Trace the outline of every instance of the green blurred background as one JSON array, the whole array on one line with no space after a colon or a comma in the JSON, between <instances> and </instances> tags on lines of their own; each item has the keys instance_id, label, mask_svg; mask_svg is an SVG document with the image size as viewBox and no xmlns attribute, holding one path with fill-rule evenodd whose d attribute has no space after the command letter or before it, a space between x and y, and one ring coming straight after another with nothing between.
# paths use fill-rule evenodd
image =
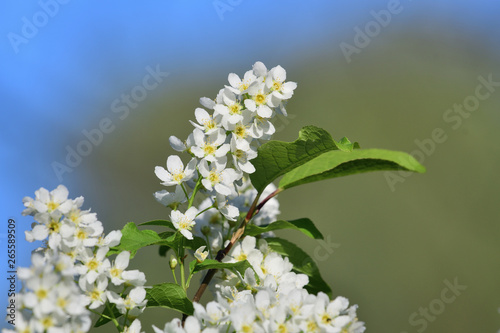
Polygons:
<instances>
[{"instance_id":1,"label":"green blurred background","mask_svg":"<svg viewBox=\"0 0 500 333\"><path fill-rule=\"evenodd\" d=\"M421 2L398 17L347 63L339 46L342 41L353 45L354 27L363 27L371 20L370 11L384 9L388 2L364 2L362 6L338 4L324 12L310 4L286 9L294 15L256 15L256 4L244 1L219 22L211 4L203 8L218 25L212 37L200 23L183 41L177 40L168 45L173 50L184 49L184 65L166 62L161 68L171 73L164 83L135 108L72 173L64 176L73 196L85 195L86 206L97 212L107 231L120 228L128 221L140 222L167 217L168 212L153 199L152 192L163 189L153 171L155 166L164 164L168 155L176 153L168 145L169 135L186 138L192 128L187 120L192 119L200 96L214 97L227 81L227 73L234 72L242 75L257 60L263 61L269 68L280 64L287 70L288 80L298 82L296 93L288 105L289 117L276 119L278 131L273 138L286 141L294 140L300 128L310 124L327 129L337 140L344 136L360 143L362 148L381 148L411 152L419 149L414 140L427 140L437 127L447 134L446 142L436 144L434 152L424 157L427 174L414 174L391 187L384 173L371 173L311 184L284 192L279 197L283 220L308 216L335 245L331 254L317 258L323 277L332 287L334 295L343 295L359 307L359 319L366 322L368 332L421 332L422 325L411 326L410 316L440 299L446 280L468 287L425 328L424 332L496 332L500 327L500 267L499 254L500 178L495 173L500 163L499 132L500 89L494 92L456 130L442 118L445 112L475 93L479 75L500 82L500 65L498 59L498 3L486 1L462 8L463 2ZM103 117L110 116L109 103L120 94L109 95L84 121L64 132L61 140L52 146L54 159L64 160L66 144L74 147L82 138L81 130L95 128ZM157 248L146 248L138 254L131 266L145 271L149 285L172 280L167 261L157 256ZM309 253L323 253L320 243L293 232L277 233L298 243ZM133 78L125 76L127 65L122 63L120 75L107 74L124 93L140 82L142 74ZM160 327L176 313L154 308L145 313L143 327L154 324ZM192 24L189 18L192 11L181 11L186 22L169 30L170 35ZM225 29L240 36L226 39L216 32ZM27 195L43 184L33 182ZM162 56L161 52L149 59L151 65ZM282 36L281 29L297 29ZM194 19L205 15L197 9ZM158 38L157 43L167 43L168 39Z\"/></svg>"}]
</instances>

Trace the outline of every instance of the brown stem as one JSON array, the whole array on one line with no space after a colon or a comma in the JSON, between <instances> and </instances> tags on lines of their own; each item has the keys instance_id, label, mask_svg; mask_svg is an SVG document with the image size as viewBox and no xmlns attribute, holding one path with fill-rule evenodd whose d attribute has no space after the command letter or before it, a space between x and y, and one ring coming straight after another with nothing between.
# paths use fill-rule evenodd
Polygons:
<instances>
[{"instance_id":1,"label":"brown stem","mask_svg":"<svg viewBox=\"0 0 500 333\"><path fill-rule=\"evenodd\" d=\"M255 198L245 218L241 223L237 230L233 234L229 243L223 250L219 250L215 259L220 262L221 262L230 251L234 245L243 235L247 224L260 210L268 201L283 190L279 188L268 196L259 204L257 204L260 197L260 194ZM198 302L202 296L218 269L210 269L205 276L198 290L193 298L193 302ZM187 315L183 314L182 322L184 325Z\"/></svg>"}]
</instances>

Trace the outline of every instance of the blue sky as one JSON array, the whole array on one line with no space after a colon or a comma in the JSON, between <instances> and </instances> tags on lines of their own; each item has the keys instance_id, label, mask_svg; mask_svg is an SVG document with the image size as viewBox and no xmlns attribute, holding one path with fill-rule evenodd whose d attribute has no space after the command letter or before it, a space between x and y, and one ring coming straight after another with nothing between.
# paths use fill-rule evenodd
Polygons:
<instances>
[{"instance_id":1,"label":"blue sky","mask_svg":"<svg viewBox=\"0 0 500 333\"><path fill-rule=\"evenodd\" d=\"M273 63L293 62L300 54L323 48L338 53L338 43L343 40L352 41L354 26L362 26L372 19L369 12L386 8L388 1L292 1L232 0L237 5L227 5L230 1L145 1L141 2L109 1L69 1L65 4L59 4L57 11L25 42L13 48L12 33L22 35L24 17L31 22L42 9L42 4L52 1L11 0L2 2L0 13L0 92L4 107L0 124L1 182L0 205L1 209L0 258L4 258L4 235L7 218L14 217L18 224L18 247L26 251L18 253L19 265L27 266L30 246L23 242L23 231L31 222L30 218L21 216L21 199L41 187L54 188L60 183L52 170L51 162L61 157L60 143L72 133L81 131L93 119L118 95L143 78L146 67L157 64L177 78L195 78L197 74L223 66L231 67L234 71L249 67L255 60L266 59ZM405 9L393 19L394 29L403 28L406 22L425 17L438 18L444 22L452 22L465 31L479 36L493 47L499 47L498 18L500 4L496 1L455 1L407 0L400 3ZM220 16L213 5L226 2L226 11ZM0 271L3 275L6 260L0 259Z\"/></svg>"}]
</instances>

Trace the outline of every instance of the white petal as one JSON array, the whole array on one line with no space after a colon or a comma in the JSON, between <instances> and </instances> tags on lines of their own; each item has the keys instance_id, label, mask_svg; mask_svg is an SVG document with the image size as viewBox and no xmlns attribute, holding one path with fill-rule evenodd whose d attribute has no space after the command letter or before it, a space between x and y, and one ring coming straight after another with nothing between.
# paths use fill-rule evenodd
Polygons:
<instances>
[{"instance_id":1,"label":"white petal","mask_svg":"<svg viewBox=\"0 0 500 333\"><path fill-rule=\"evenodd\" d=\"M205 140L205 135L203 131L199 129L195 129L193 132L194 142L195 140L196 145L200 146L204 144Z\"/></svg>"},{"instance_id":2,"label":"white petal","mask_svg":"<svg viewBox=\"0 0 500 333\"><path fill-rule=\"evenodd\" d=\"M126 251L124 251L117 255L117 256L115 260L115 267L120 269L122 270L128 267L129 264L130 252Z\"/></svg>"},{"instance_id":3,"label":"white petal","mask_svg":"<svg viewBox=\"0 0 500 333\"><path fill-rule=\"evenodd\" d=\"M184 166L182 161L179 156L175 155L170 155L167 160L167 168L170 173L174 173L179 172L184 170Z\"/></svg>"},{"instance_id":4,"label":"white petal","mask_svg":"<svg viewBox=\"0 0 500 333\"><path fill-rule=\"evenodd\" d=\"M266 118L270 118L272 115L272 111L269 107L265 105L260 105L257 110L257 114L261 117Z\"/></svg>"},{"instance_id":5,"label":"white petal","mask_svg":"<svg viewBox=\"0 0 500 333\"><path fill-rule=\"evenodd\" d=\"M283 67L282 67L279 65L273 68L273 76L274 80L279 81L277 82L282 82L286 80L286 72Z\"/></svg>"},{"instance_id":6,"label":"white petal","mask_svg":"<svg viewBox=\"0 0 500 333\"><path fill-rule=\"evenodd\" d=\"M185 229L184 229L180 231L183 236L190 240L194 239L193 238L192 233L189 231Z\"/></svg>"},{"instance_id":7,"label":"white petal","mask_svg":"<svg viewBox=\"0 0 500 333\"><path fill-rule=\"evenodd\" d=\"M241 80L238 75L234 73L230 73L228 77L228 80L232 87L237 88L239 88L240 83L241 85Z\"/></svg>"},{"instance_id":8,"label":"white petal","mask_svg":"<svg viewBox=\"0 0 500 333\"><path fill-rule=\"evenodd\" d=\"M186 150L186 145L178 138L174 136L170 136L169 138L169 142L172 148L177 151L180 152L184 152L182 151Z\"/></svg>"},{"instance_id":9,"label":"white petal","mask_svg":"<svg viewBox=\"0 0 500 333\"><path fill-rule=\"evenodd\" d=\"M214 187L217 192L223 195L227 196L231 195L231 189L226 186L219 183L220 184L215 184L215 186Z\"/></svg>"},{"instance_id":10,"label":"white petal","mask_svg":"<svg viewBox=\"0 0 500 333\"><path fill-rule=\"evenodd\" d=\"M229 114L229 110L227 106L220 104L218 104L214 106L214 109L216 113L221 115L225 115Z\"/></svg>"},{"instance_id":11,"label":"white petal","mask_svg":"<svg viewBox=\"0 0 500 333\"><path fill-rule=\"evenodd\" d=\"M220 146L215 153L216 158L217 157L221 157L224 156L228 153L230 149L230 145L229 144L225 144L221 146Z\"/></svg>"},{"instance_id":12,"label":"white petal","mask_svg":"<svg viewBox=\"0 0 500 333\"><path fill-rule=\"evenodd\" d=\"M210 116L207 111L201 108L196 108L195 111L195 117L198 123L202 125L206 122L210 120Z\"/></svg>"},{"instance_id":13,"label":"white petal","mask_svg":"<svg viewBox=\"0 0 500 333\"><path fill-rule=\"evenodd\" d=\"M198 167L199 171L203 177L208 177L210 170L208 164L206 160L201 160L201 161Z\"/></svg>"},{"instance_id":14,"label":"white petal","mask_svg":"<svg viewBox=\"0 0 500 333\"><path fill-rule=\"evenodd\" d=\"M265 65L262 62L258 61L253 66L253 72L254 72L256 76L263 76L267 75L267 69Z\"/></svg>"},{"instance_id":15,"label":"white petal","mask_svg":"<svg viewBox=\"0 0 500 333\"><path fill-rule=\"evenodd\" d=\"M164 182L171 181L172 178L170 173L169 172L165 170L165 168L158 166L156 166L155 169L155 173L158 178Z\"/></svg>"},{"instance_id":16,"label":"white petal","mask_svg":"<svg viewBox=\"0 0 500 333\"><path fill-rule=\"evenodd\" d=\"M51 192L54 201L60 203L67 200L68 196L69 193L67 188L63 185L59 185L56 189Z\"/></svg>"},{"instance_id":17,"label":"white petal","mask_svg":"<svg viewBox=\"0 0 500 333\"><path fill-rule=\"evenodd\" d=\"M195 206L191 207L185 212L185 216L189 219L193 221L196 216L198 212L198 210Z\"/></svg>"},{"instance_id":18,"label":"white petal","mask_svg":"<svg viewBox=\"0 0 500 333\"><path fill-rule=\"evenodd\" d=\"M246 99L244 102L246 108L250 110L251 111L255 111L256 109L256 105L255 101L250 99Z\"/></svg>"},{"instance_id":19,"label":"white petal","mask_svg":"<svg viewBox=\"0 0 500 333\"><path fill-rule=\"evenodd\" d=\"M205 97L201 97L203 98L200 98L200 104L205 107L209 109L213 109L215 105L215 102L209 98Z\"/></svg>"}]
</instances>

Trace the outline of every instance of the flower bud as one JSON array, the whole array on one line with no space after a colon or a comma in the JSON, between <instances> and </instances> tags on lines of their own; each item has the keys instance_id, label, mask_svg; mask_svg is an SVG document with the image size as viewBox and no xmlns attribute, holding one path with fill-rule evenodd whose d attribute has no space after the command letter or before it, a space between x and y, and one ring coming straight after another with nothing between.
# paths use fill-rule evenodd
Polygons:
<instances>
[{"instance_id":1,"label":"flower bud","mask_svg":"<svg viewBox=\"0 0 500 333\"><path fill-rule=\"evenodd\" d=\"M178 262L175 256L173 255L171 255L169 262L170 267L173 271L175 269L178 263Z\"/></svg>"},{"instance_id":2,"label":"flower bud","mask_svg":"<svg viewBox=\"0 0 500 333\"><path fill-rule=\"evenodd\" d=\"M202 234L206 236L208 236L210 234L210 230L211 231L209 226L203 226L201 229Z\"/></svg>"}]
</instances>

